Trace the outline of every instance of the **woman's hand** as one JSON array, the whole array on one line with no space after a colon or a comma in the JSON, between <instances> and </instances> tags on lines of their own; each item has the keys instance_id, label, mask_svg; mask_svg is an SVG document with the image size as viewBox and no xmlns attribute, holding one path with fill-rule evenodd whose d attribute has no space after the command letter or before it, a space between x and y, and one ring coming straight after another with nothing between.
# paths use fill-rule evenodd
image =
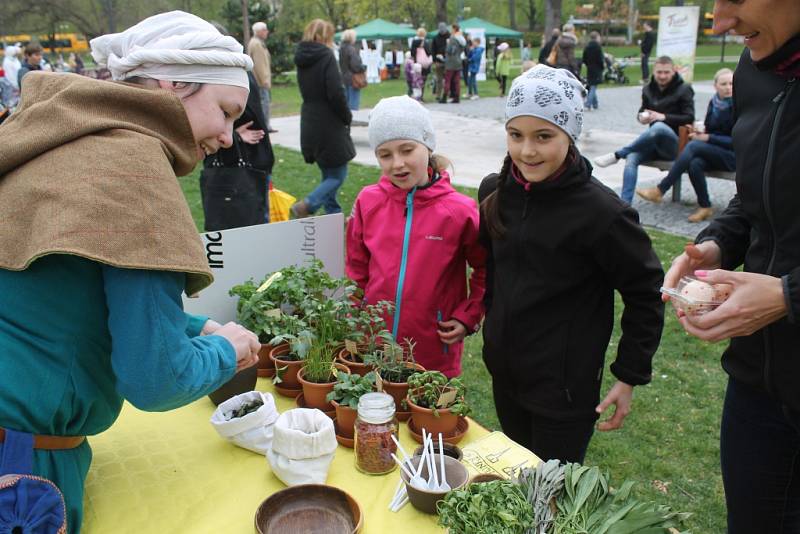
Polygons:
<instances>
[{"instance_id":1,"label":"woman's hand","mask_svg":"<svg viewBox=\"0 0 800 534\"><path fill-rule=\"evenodd\" d=\"M244 124L237 128L236 127L236 131L245 143L252 144L257 144L264 138L265 134L264 130L248 129L253 124L253 120L249 122Z\"/></svg>"},{"instance_id":2,"label":"woman's hand","mask_svg":"<svg viewBox=\"0 0 800 534\"><path fill-rule=\"evenodd\" d=\"M243 369L250 367L258 362L258 355L261 345L256 335L239 324L233 322L229 322L216 330L214 334L226 338L234 348L236 352L237 372Z\"/></svg>"},{"instance_id":3,"label":"woman's hand","mask_svg":"<svg viewBox=\"0 0 800 534\"><path fill-rule=\"evenodd\" d=\"M693 274L698 269L716 269L720 267L721 257L721 251L718 245L713 241L706 241L697 245L693 244L686 244L684 253L673 259L671 266L665 277L664 283L664 287L669 288L675 288L681 277ZM662 300L666 302L670 298L666 295L662 295Z\"/></svg>"},{"instance_id":4,"label":"woman's hand","mask_svg":"<svg viewBox=\"0 0 800 534\"><path fill-rule=\"evenodd\" d=\"M692 131L693 132L690 132L688 136L690 140L702 141L703 142L708 142L710 138L710 135L706 133L700 133Z\"/></svg>"},{"instance_id":5,"label":"woman's hand","mask_svg":"<svg viewBox=\"0 0 800 534\"><path fill-rule=\"evenodd\" d=\"M609 431L621 428L624 420L630 412L633 393L633 386L617 381L602 401L596 408L596 413L601 414L609 408L613 404L616 408L611 418L601 422L597 426L598 431Z\"/></svg>"},{"instance_id":6,"label":"woman's hand","mask_svg":"<svg viewBox=\"0 0 800 534\"><path fill-rule=\"evenodd\" d=\"M460 321L453 319L446 321L441 321L438 323L439 327L438 334L442 343L449 345L462 341L466 335L466 328Z\"/></svg>"},{"instance_id":7,"label":"woman's hand","mask_svg":"<svg viewBox=\"0 0 800 534\"><path fill-rule=\"evenodd\" d=\"M701 339L714 342L740 336L747 336L785 316L787 312L782 280L776 277L756 273L734 272L718 269L709 271L699 270L694 273L699 279L712 284L723 283L732 285L733 289L729 298L717 308L703 315L697 316L682 315L679 320L687 332Z\"/></svg>"}]
</instances>

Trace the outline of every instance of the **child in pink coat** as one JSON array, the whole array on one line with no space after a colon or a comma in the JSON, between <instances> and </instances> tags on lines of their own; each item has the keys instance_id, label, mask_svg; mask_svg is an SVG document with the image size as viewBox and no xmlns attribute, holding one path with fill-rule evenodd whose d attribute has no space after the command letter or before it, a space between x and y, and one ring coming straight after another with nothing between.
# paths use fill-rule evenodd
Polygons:
<instances>
[{"instance_id":1,"label":"child in pink coat","mask_svg":"<svg viewBox=\"0 0 800 534\"><path fill-rule=\"evenodd\" d=\"M383 174L377 184L365 187L358 195L348 224L346 272L364 291L367 303L386 300L395 302L395 313L386 320L398 342L410 338L416 343L414 351L416 361L429 370L438 370L451 377L461 374L461 358L464 336L479 330L484 311L482 300L484 294L486 253L478 241L479 220L476 202L453 189L441 157L434 156L435 138L430 114L420 103L406 96L382 99L370 113L369 137ZM473 269L467 287L467 265Z\"/></svg>"}]
</instances>

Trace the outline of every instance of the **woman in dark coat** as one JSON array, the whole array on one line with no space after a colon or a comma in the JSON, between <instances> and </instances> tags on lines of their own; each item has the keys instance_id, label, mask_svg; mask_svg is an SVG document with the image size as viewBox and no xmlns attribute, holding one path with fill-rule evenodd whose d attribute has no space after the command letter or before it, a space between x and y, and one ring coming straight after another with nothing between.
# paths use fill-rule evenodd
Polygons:
<instances>
[{"instance_id":1,"label":"woman in dark coat","mask_svg":"<svg viewBox=\"0 0 800 534\"><path fill-rule=\"evenodd\" d=\"M588 92L585 103L585 110L598 109L597 86L602 83L604 66L604 57L600 41L600 36L598 32L594 31L590 33L590 39L583 51L582 62L586 65L587 71L587 82Z\"/></svg>"},{"instance_id":2,"label":"woman in dark coat","mask_svg":"<svg viewBox=\"0 0 800 534\"><path fill-rule=\"evenodd\" d=\"M321 170L322 178L320 185L305 198L292 205L291 212L297 218L309 216L323 206L328 214L342 212L336 198L339 189L347 175L347 163L355 157L356 152L350 135L351 111L348 107L341 75L332 49L334 30L329 22L316 18L305 29L302 40L298 46L295 56L298 83L303 101L301 112L301 150L305 160L309 164L316 163Z\"/></svg>"},{"instance_id":3,"label":"woman in dark coat","mask_svg":"<svg viewBox=\"0 0 800 534\"><path fill-rule=\"evenodd\" d=\"M720 437L720 460L727 507L727 533L799 533L800 527L800 381L800 218L798 211L800 152L800 15L796 0L715 0L714 31L745 36L746 46L734 74L733 105L735 121L732 133L735 154L737 193L726 208L672 264L663 285L674 288L682 275L693 274L710 283L732 284L731 296L717 308L701 316L683 316L679 318L687 332L707 341L731 340L721 359L729 378L722 413Z\"/></svg>"},{"instance_id":4,"label":"woman in dark coat","mask_svg":"<svg viewBox=\"0 0 800 534\"><path fill-rule=\"evenodd\" d=\"M353 75L366 71L366 67L363 63L359 51L355 48L356 36L356 32L352 29L348 29L343 32L339 53L339 66L345 88L347 102L350 109L354 111L358 110L360 106L360 88L353 87Z\"/></svg>"}]
</instances>

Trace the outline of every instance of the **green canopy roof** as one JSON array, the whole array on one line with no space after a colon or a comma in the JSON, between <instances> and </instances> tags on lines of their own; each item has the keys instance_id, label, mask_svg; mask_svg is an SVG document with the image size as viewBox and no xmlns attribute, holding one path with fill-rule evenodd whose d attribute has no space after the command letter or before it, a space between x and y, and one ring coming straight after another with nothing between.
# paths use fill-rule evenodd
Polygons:
<instances>
[{"instance_id":1,"label":"green canopy roof","mask_svg":"<svg viewBox=\"0 0 800 534\"><path fill-rule=\"evenodd\" d=\"M377 39L404 39L416 36L416 30L378 18L369 22L353 28L356 32L357 39L366 39L370 40ZM341 38L342 31L335 34L337 40Z\"/></svg>"},{"instance_id":2,"label":"green canopy roof","mask_svg":"<svg viewBox=\"0 0 800 534\"><path fill-rule=\"evenodd\" d=\"M485 20L478 17L474 17L461 22L460 26L463 32L468 33L470 28L483 28L485 31L485 36L488 38L494 37L503 38L516 38L521 39L524 33L507 28L502 27Z\"/></svg>"}]
</instances>

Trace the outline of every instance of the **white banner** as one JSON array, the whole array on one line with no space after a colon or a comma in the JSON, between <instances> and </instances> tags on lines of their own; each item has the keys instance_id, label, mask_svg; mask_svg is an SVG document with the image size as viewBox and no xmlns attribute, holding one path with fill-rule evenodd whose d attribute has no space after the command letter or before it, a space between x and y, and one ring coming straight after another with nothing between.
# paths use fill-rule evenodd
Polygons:
<instances>
[{"instance_id":1,"label":"white banner","mask_svg":"<svg viewBox=\"0 0 800 534\"><path fill-rule=\"evenodd\" d=\"M215 278L214 283L200 293L199 298L183 298L185 312L208 316L221 323L236 320L236 298L228 295L229 289L252 278L257 282L261 280L268 274L287 266L301 264L311 259L320 259L331 276L340 277L344 276L344 216L342 213L206 233L201 235L207 254L208 261Z\"/></svg>"},{"instance_id":2,"label":"white banner","mask_svg":"<svg viewBox=\"0 0 800 534\"><path fill-rule=\"evenodd\" d=\"M661 7L659 13L659 21L657 45L657 56L668 56L672 58L680 74L686 82L691 82L693 78L696 50L700 9L699 6L687 6L685 7Z\"/></svg>"}]
</instances>

